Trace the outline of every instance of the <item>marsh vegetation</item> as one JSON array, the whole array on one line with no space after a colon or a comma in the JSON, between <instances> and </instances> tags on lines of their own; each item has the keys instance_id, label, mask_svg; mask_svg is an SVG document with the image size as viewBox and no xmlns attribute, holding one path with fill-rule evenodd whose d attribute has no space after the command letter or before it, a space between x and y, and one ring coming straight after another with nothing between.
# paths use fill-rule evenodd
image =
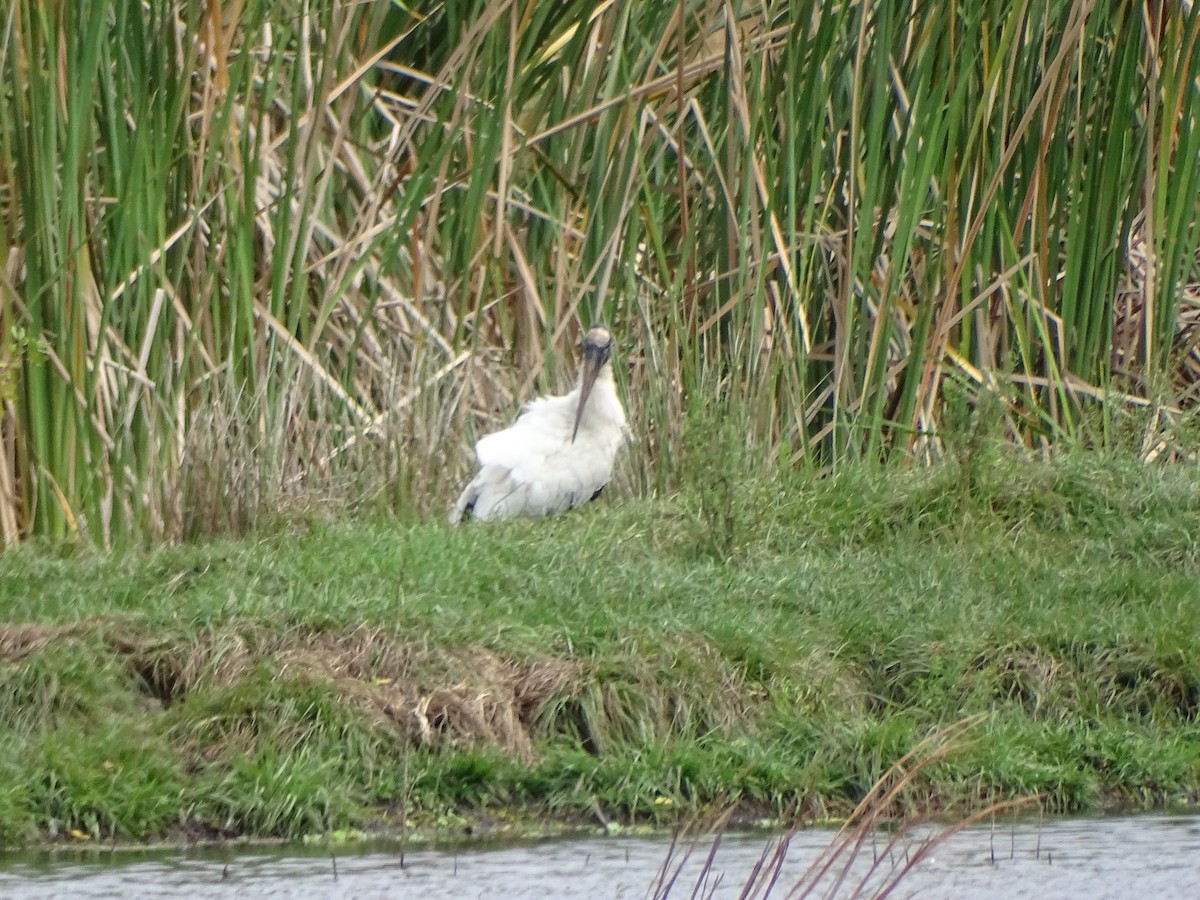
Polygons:
<instances>
[{"instance_id":1,"label":"marsh vegetation","mask_svg":"<svg viewBox=\"0 0 1200 900\"><path fill-rule=\"evenodd\" d=\"M780 819L849 813L888 767L938 728L985 713L970 742L911 778L894 811L959 810L1034 794L1052 811L1194 799L1200 786L1196 429L1200 186L1200 20L1189 3L933 2L427 2L55 3L15 0L0 13L0 503L0 709L0 838L293 835L378 824L482 821L503 814L562 821L671 822L709 807ZM583 516L448 533L439 522L470 467L469 446L532 394L565 386L581 326L597 317L614 326L617 376L636 438L613 491Z\"/></svg>"},{"instance_id":2,"label":"marsh vegetation","mask_svg":"<svg viewBox=\"0 0 1200 900\"><path fill-rule=\"evenodd\" d=\"M861 2L471 2L55 4L16 0L0 18L0 364L3 377L0 532L8 543L29 535L80 536L100 544L252 530L279 506L327 501L418 517L443 510L469 467L469 443L534 392L560 388L573 371L579 324L601 317L613 324L623 354L617 365L638 440L623 486L642 496L676 488L689 451L686 421L694 413L729 424L756 470L836 466L856 459L925 462L941 455L950 389L967 408L994 404L1008 440L1032 448L1120 443L1136 411L1135 450L1150 459L1189 457L1186 421L1196 398L1200 20L1186 3L1027 2L884 4Z\"/></svg>"},{"instance_id":3,"label":"marsh vegetation","mask_svg":"<svg viewBox=\"0 0 1200 900\"><path fill-rule=\"evenodd\" d=\"M883 773L928 735L970 716L984 716L955 750L915 774L884 815L969 812L995 801L1034 796L1047 812L1176 804L1200 795L1200 603L1200 495L1189 472L1087 455L1044 465L995 454L965 492L957 466L885 474L867 466L822 479L753 479L735 483L720 547L714 547L708 500L689 490L665 500L598 502L584 515L451 531L442 524L348 523L339 515L244 539L104 554L29 545L0 556L0 620L9 623L0 634L0 832L7 843L76 830L95 839L238 835L300 835L353 827L482 828L523 822L673 824L734 805L743 821L848 815Z\"/></svg>"}]
</instances>

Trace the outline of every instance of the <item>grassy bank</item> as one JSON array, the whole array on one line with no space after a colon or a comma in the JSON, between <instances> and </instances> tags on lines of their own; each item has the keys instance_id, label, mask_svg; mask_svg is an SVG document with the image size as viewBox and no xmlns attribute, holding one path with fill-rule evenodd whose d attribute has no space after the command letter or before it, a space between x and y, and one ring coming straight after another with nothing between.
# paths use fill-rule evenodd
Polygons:
<instances>
[{"instance_id":1,"label":"grassy bank","mask_svg":"<svg viewBox=\"0 0 1200 900\"><path fill-rule=\"evenodd\" d=\"M937 726L986 713L965 746L922 773L902 800L908 806L976 807L987 800L1038 793L1049 811L1088 809L1110 802L1169 804L1200 796L1200 499L1195 472L1085 456L1053 463L1015 462L999 456L914 472L851 470L829 478L756 481L714 471L710 487L666 500L610 500L557 520L449 530L442 526L308 520L253 539L103 554L36 543L0 556L0 832L5 844L70 833L141 840L180 834L289 836L410 819L416 825L502 818L517 811L547 820L674 821L706 804L740 803L752 815L844 814L883 770Z\"/></svg>"}]
</instances>

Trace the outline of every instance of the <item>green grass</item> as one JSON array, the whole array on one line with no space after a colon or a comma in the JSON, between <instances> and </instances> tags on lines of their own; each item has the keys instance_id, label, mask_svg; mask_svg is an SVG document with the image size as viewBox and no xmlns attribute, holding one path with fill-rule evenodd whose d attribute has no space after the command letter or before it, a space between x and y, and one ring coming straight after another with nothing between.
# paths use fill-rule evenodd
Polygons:
<instances>
[{"instance_id":1,"label":"green grass","mask_svg":"<svg viewBox=\"0 0 1200 900\"><path fill-rule=\"evenodd\" d=\"M78 830L95 838L152 839L172 834L286 836L407 820L416 826L516 814L560 821L676 822L700 809L734 803L753 816L846 814L890 764L939 727L984 712L962 747L915 778L896 809L970 809L998 799L1038 794L1049 811L1088 810L1110 803L1161 805L1200 797L1200 482L1193 470L1083 454L1043 463L991 448L972 460L913 471L852 467L826 478L711 474L730 483L725 492L686 491L668 499L609 499L562 518L450 530L438 524L309 518L255 537L100 554L81 546L32 543L0 557L0 833L7 844ZM726 523L720 542L713 539L712 516Z\"/></svg>"}]
</instances>

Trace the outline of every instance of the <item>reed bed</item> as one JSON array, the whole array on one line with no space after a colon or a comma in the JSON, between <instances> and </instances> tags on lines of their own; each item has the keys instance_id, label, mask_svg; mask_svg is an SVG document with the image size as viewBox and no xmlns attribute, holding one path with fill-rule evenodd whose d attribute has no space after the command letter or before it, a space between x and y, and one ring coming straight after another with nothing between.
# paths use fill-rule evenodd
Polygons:
<instances>
[{"instance_id":1,"label":"reed bed","mask_svg":"<svg viewBox=\"0 0 1200 900\"><path fill-rule=\"evenodd\" d=\"M532 393L566 385L580 325L600 317L614 324L637 443L621 476L627 491L672 489L687 467L689 419L725 422L756 467L837 466L855 458L924 461L941 455L947 415L988 407L1006 438L1037 449L1134 441L1145 458L1193 458L1189 425L1199 374L1200 22L1190 2L1063 0L909 3L711 0L622 4L604 0L348 3L337 0L71 4L16 0L0 16L0 400L0 534L8 544L30 535L83 536L100 543L249 529L292 504L353 503L419 518L440 511L470 464L469 444Z\"/></svg>"}]
</instances>

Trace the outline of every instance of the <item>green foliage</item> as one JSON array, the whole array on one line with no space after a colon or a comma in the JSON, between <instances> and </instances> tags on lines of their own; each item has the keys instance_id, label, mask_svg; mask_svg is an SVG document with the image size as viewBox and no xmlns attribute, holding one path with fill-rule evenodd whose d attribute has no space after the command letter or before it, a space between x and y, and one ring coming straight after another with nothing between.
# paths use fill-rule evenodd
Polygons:
<instances>
[{"instance_id":1,"label":"green foliage","mask_svg":"<svg viewBox=\"0 0 1200 900\"><path fill-rule=\"evenodd\" d=\"M896 811L969 808L1036 793L1050 810L1092 809L1112 801L1150 806L1200 796L1200 610L1196 598L1200 496L1193 471L1081 452L1044 463L1005 451L985 451L966 492L958 459L907 472L848 465L821 479L804 472L767 482L727 470L736 511L735 554L697 553L703 485L666 500L595 504L589 515L477 528L361 522L109 554L32 542L0 557L0 696L0 836L12 843L73 829L92 838L243 834L295 836L382 823L446 829L516 809L568 822L671 823L733 802L754 817L845 814L926 735L976 714L984 718L955 752L915 774Z\"/></svg>"},{"instance_id":2,"label":"green foliage","mask_svg":"<svg viewBox=\"0 0 1200 900\"><path fill-rule=\"evenodd\" d=\"M0 533L7 544L32 535L83 536L99 544L267 529L278 521L390 510L411 521L441 512L469 463L468 445L532 394L564 385L580 323L604 317L617 329L619 374L638 440L619 487L646 494L674 489L705 450L695 423L720 412L747 466L768 471L841 466L854 459L933 460L953 441L955 407L986 409L996 437L1025 446L1134 444L1143 457L1194 454L1195 357L1200 195L1200 20L1172 4L1086 4L1068 0L987 3L739 2L517 4L506 0L204 4L44 3L16 0L0 32L0 390L9 403L0 471ZM698 506L706 556L721 560L739 552L738 513L719 477Z\"/></svg>"}]
</instances>

